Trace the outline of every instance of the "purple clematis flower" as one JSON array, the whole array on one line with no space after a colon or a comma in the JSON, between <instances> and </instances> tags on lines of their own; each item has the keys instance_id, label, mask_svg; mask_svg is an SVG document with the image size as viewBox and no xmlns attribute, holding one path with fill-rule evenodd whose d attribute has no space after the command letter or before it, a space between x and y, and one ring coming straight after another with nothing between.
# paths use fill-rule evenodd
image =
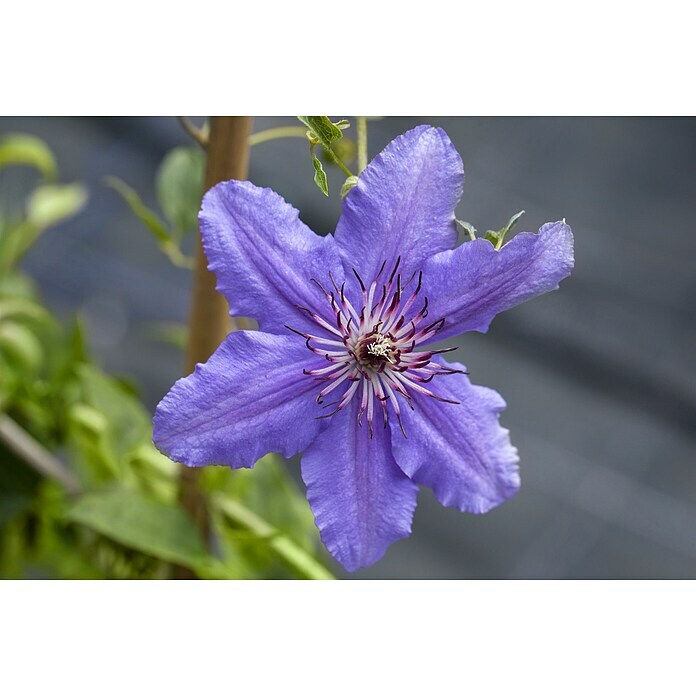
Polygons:
<instances>
[{"instance_id":1,"label":"purple clematis flower","mask_svg":"<svg viewBox=\"0 0 696 696\"><path fill-rule=\"evenodd\" d=\"M464 365L446 362L430 343L468 331L485 332L496 314L555 287L573 268L573 237L566 222L547 223L537 234L520 233L498 251L484 238L457 246L454 212L463 190L463 162L444 131L424 125L397 137L364 171L346 199L334 236L319 237L300 221L297 211L273 191L235 180L218 184L205 195L200 216L204 250L233 315L255 317L261 330L232 332L207 362L175 384L156 409L153 441L164 454L189 466L218 465L250 467L267 452L278 452L287 458L303 451L302 474L317 525L326 548L350 572L378 561L392 542L409 535L419 484L431 487L440 503L473 513L484 513L514 495L520 485L517 454L498 418L506 403L494 390L470 384Z\"/></svg>"}]
</instances>

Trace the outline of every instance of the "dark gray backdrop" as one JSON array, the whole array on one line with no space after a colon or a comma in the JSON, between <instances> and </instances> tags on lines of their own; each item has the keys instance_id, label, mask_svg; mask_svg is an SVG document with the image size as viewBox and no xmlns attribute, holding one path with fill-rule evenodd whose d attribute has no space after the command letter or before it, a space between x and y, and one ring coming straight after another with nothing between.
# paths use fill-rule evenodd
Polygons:
<instances>
[{"instance_id":1,"label":"dark gray backdrop","mask_svg":"<svg viewBox=\"0 0 696 696\"><path fill-rule=\"evenodd\" d=\"M497 388L509 403L503 420L520 452L523 488L515 498L482 518L440 507L428 490L421 491L412 537L393 546L380 563L351 577L394 578L696 578L696 209L696 119L605 118L396 118L370 123L371 156L401 131L425 122L444 127L463 156L467 179L458 215L482 229L501 226L516 210L527 210L519 229L536 230L543 222L566 217L576 237L576 271L558 290L496 319L487 335L466 334L452 358L467 363L475 382ZM57 154L63 180L86 180L92 194L85 214L43 237L24 265L38 281L50 306L65 315L79 309L87 318L93 350L107 369L136 376L148 407L153 407L180 373L182 356L173 348L150 340L150 322L186 320L190 275L171 267L115 194L102 185L103 175L121 176L152 204L155 168L170 147L188 141L174 118L98 119L0 118L0 135L10 131L32 132L46 139ZM304 221L319 232L332 232L340 209L336 194L327 200L315 189L306 146L300 139L267 143L253 149L250 177L256 184L273 187L300 210ZM257 118L255 130L292 122L288 119ZM330 178L336 192L341 180Z\"/></svg>"}]
</instances>

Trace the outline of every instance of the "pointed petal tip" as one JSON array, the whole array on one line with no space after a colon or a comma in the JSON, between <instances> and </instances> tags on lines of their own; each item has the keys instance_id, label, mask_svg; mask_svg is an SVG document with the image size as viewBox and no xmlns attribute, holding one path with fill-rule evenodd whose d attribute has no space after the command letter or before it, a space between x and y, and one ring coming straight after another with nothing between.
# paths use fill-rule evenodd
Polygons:
<instances>
[{"instance_id":1,"label":"pointed petal tip","mask_svg":"<svg viewBox=\"0 0 696 696\"><path fill-rule=\"evenodd\" d=\"M441 251L452 249L458 240L454 212L463 192L464 172L461 157L443 129L422 125L395 137L369 164L344 200L335 235L347 274L359 262L359 271L368 286L377 276L385 261L388 268L393 267L397 256L402 256L402 272L405 277L418 270L428 258Z\"/></svg>"},{"instance_id":2,"label":"pointed petal tip","mask_svg":"<svg viewBox=\"0 0 696 696\"><path fill-rule=\"evenodd\" d=\"M538 236L545 239L545 243L549 248L554 250L558 260L565 269L565 275L561 278L559 278L559 282L569 275L574 267L574 236L571 227L564 218L558 221L545 223L539 230Z\"/></svg>"},{"instance_id":3,"label":"pointed petal tip","mask_svg":"<svg viewBox=\"0 0 696 696\"><path fill-rule=\"evenodd\" d=\"M446 325L438 336L438 341L469 331L486 332L497 314L542 294L558 289L560 282L570 275L574 267L574 238L570 225L561 220L544 224L537 232L520 232L497 251L490 241L481 237L461 245L454 250L434 255L425 265L424 276L431 302L431 314L447 317Z\"/></svg>"}]
</instances>

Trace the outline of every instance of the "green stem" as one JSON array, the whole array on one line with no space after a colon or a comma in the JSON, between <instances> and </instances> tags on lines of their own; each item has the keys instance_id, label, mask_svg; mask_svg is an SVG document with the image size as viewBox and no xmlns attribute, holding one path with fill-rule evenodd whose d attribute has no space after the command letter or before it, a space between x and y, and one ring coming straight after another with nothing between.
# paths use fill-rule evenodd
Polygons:
<instances>
[{"instance_id":1,"label":"green stem","mask_svg":"<svg viewBox=\"0 0 696 696\"><path fill-rule=\"evenodd\" d=\"M349 177L354 176L350 170L349 170L332 150L325 147L324 150L328 158L341 169L341 171Z\"/></svg>"},{"instance_id":2,"label":"green stem","mask_svg":"<svg viewBox=\"0 0 696 696\"><path fill-rule=\"evenodd\" d=\"M214 500L217 507L227 518L244 529L253 533L255 537L264 539L273 550L280 556L304 578L308 579L325 580L334 579L334 577L328 570L288 537L253 512L234 500L221 496L216 496Z\"/></svg>"},{"instance_id":3,"label":"green stem","mask_svg":"<svg viewBox=\"0 0 696 696\"><path fill-rule=\"evenodd\" d=\"M75 495L81 492L81 485L75 475L59 460L13 420L6 415L0 414L0 441L24 462L41 474L59 483L70 495Z\"/></svg>"},{"instance_id":4,"label":"green stem","mask_svg":"<svg viewBox=\"0 0 696 696\"><path fill-rule=\"evenodd\" d=\"M366 168L368 162L367 124L367 117L362 116L356 116L357 142L357 157L358 175Z\"/></svg>"},{"instance_id":5,"label":"green stem","mask_svg":"<svg viewBox=\"0 0 696 696\"><path fill-rule=\"evenodd\" d=\"M289 138L289 137L306 139L307 128L300 126L284 126L267 129L253 134L249 136L249 146L253 146L276 139Z\"/></svg>"}]
</instances>

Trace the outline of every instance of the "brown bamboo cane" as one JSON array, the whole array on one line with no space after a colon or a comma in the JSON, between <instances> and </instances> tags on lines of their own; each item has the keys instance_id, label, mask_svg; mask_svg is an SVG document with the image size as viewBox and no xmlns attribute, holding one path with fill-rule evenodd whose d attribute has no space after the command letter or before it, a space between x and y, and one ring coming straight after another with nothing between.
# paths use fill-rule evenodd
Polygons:
<instances>
[{"instance_id":1,"label":"brown bamboo cane","mask_svg":"<svg viewBox=\"0 0 696 696\"><path fill-rule=\"evenodd\" d=\"M229 309L226 299L215 290L216 278L207 268L207 262L199 236L189 321L189 335L186 359L186 375L193 371L197 363L206 361L233 327L229 315ZM204 186L206 191L219 182L231 179L245 180L248 172L249 148L248 140L251 131L252 117L211 117L209 135L206 147L206 164ZM196 468L183 467L180 480L180 501L184 509L192 516L204 538L209 536L208 513L204 497L199 489L198 480L201 472ZM178 579L190 579L196 577L190 569L176 566L173 576Z\"/></svg>"}]
</instances>

